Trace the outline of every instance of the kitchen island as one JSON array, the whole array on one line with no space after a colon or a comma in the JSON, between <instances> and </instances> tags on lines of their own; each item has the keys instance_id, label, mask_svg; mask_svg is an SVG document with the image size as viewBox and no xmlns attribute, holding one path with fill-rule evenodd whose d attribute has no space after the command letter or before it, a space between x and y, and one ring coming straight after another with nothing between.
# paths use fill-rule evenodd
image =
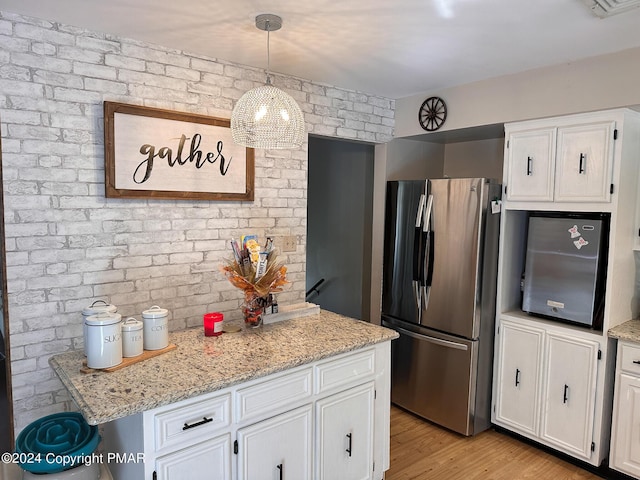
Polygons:
<instances>
[{"instance_id":1,"label":"kitchen island","mask_svg":"<svg viewBox=\"0 0 640 480\"><path fill-rule=\"evenodd\" d=\"M142 454L144 462L120 462L109 466L116 478L172 479L187 478L253 479L272 478L273 471L287 472L285 478L334 478L337 471L344 478L381 478L389 463L390 341L398 335L392 330L325 311L316 314L217 337L204 337L201 327L172 333L170 339L177 349L112 372L81 373L83 354L79 351L54 356L49 361L89 424L103 424L105 453Z\"/></svg>"}]
</instances>

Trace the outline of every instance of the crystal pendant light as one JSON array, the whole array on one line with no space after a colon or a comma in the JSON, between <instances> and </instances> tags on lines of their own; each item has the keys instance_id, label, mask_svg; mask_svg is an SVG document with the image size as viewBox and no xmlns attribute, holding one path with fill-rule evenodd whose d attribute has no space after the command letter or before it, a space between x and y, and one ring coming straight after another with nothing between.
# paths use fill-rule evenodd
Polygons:
<instances>
[{"instance_id":1,"label":"crystal pendant light","mask_svg":"<svg viewBox=\"0 0 640 480\"><path fill-rule=\"evenodd\" d=\"M304 142L306 133L304 119L301 109L293 98L288 94L272 85L269 70L269 32L280 29L283 21L279 16L270 14L264 14L256 16L256 28L267 32L267 72L266 85L260 86L245 93L237 102L232 112L231 119L231 131L234 142L240 145L253 148L270 149L286 149L299 148Z\"/></svg>"}]
</instances>

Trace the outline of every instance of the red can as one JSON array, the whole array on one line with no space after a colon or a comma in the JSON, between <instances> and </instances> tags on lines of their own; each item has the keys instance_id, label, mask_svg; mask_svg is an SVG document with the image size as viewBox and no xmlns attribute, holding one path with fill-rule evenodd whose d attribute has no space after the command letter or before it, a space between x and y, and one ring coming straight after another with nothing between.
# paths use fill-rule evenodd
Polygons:
<instances>
[{"instance_id":1,"label":"red can","mask_svg":"<svg viewBox=\"0 0 640 480\"><path fill-rule=\"evenodd\" d=\"M223 314L219 312L213 312L204 314L203 320L204 326L204 332L205 336L218 336L223 333L222 328Z\"/></svg>"}]
</instances>

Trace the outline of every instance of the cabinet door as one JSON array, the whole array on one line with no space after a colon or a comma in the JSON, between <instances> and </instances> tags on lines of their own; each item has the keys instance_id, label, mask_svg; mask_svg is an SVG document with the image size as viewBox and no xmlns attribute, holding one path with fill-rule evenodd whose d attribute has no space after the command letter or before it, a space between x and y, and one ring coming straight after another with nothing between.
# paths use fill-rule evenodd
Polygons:
<instances>
[{"instance_id":1,"label":"cabinet door","mask_svg":"<svg viewBox=\"0 0 640 480\"><path fill-rule=\"evenodd\" d=\"M610 198L610 189L612 174L613 152L613 134L615 127L615 122L606 122L558 128L555 182L555 201L592 202L608 202Z\"/></svg>"},{"instance_id":2,"label":"cabinet door","mask_svg":"<svg viewBox=\"0 0 640 480\"><path fill-rule=\"evenodd\" d=\"M614 402L614 420L611 450L611 466L615 469L635 477L640 477L640 377L626 374L619 374L617 378L616 395Z\"/></svg>"},{"instance_id":3,"label":"cabinet door","mask_svg":"<svg viewBox=\"0 0 640 480\"><path fill-rule=\"evenodd\" d=\"M326 480L363 480L372 478L373 432L373 416L374 382L366 384L329 397L317 402L316 409L316 424L318 457L316 478Z\"/></svg>"},{"instance_id":4,"label":"cabinet door","mask_svg":"<svg viewBox=\"0 0 640 480\"><path fill-rule=\"evenodd\" d=\"M290 479L303 480L312 478L312 405L307 405L238 430L239 455L238 462L238 479L243 480L277 480Z\"/></svg>"},{"instance_id":5,"label":"cabinet door","mask_svg":"<svg viewBox=\"0 0 640 480\"><path fill-rule=\"evenodd\" d=\"M554 165L556 132L556 128L548 128L513 132L509 134L508 143L507 176L507 200L514 201L552 201L554 186Z\"/></svg>"},{"instance_id":6,"label":"cabinet door","mask_svg":"<svg viewBox=\"0 0 640 480\"><path fill-rule=\"evenodd\" d=\"M594 418L594 408L596 392L597 360L599 344L595 342L548 332L546 343L547 363L546 361L541 437L569 453L589 459L591 455L591 449Z\"/></svg>"},{"instance_id":7,"label":"cabinet door","mask_svg":"<svg viewBox=\"0 0 640 480\"><path fill-rule=\"evenodd\" d=\"M231 442L230 435L228 434L189 447L158 458L155 467L158 480L231 480Z\"/></svg>"},{"instance_id":8,"label":"cabinet door","mask_svg":"<svg viewBox=\"0 0 640 480\"><path fill-rule=\"evenodd\" d=\"M508 322L502 320L498 336L498 363L496 393L496 422L530 435L537 435L538 426L540 371L540 364L543 335L543 331Z\"/></svg>"}]
</instances>

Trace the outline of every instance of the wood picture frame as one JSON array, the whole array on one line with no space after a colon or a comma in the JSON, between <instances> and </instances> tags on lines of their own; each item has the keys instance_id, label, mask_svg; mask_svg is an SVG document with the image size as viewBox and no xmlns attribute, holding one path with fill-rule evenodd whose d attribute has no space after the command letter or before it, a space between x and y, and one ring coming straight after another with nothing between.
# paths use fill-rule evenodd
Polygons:
<instances>
[{"instance_id":1,"label":"wood picture frame","mask_svg":"<svg viewBox=\"0 0 640 480\"><path fill-rule=\"evenodd\" d=\"M137 198L254 201L255 158L253 149L236 145L231 138L230 120L183 112L104 101L105 195L109 198Z\"/></svg>"}]
</instances>

